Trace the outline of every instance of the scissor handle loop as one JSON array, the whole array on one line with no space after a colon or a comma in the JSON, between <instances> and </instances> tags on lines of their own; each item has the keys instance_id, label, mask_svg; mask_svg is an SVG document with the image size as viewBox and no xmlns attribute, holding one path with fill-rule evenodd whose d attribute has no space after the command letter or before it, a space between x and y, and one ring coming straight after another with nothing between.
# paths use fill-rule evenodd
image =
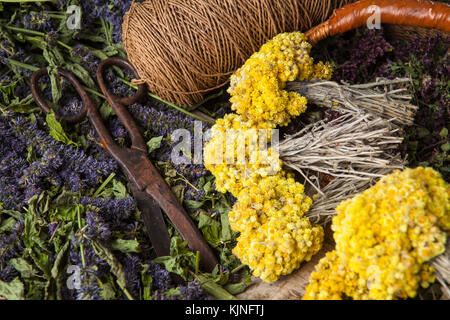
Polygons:
<instances>
[{"instance_id":1,"label":"scissor handle loop","mask_svg":"<svg viewBox=\"0 0 450 320\"><path fill-rule=\"evenodd\" d=\"M108 67L117 66L126 69L131 72L134 78L138 79L139 77L137 72L130 62L124 59L116 57L111 57L102 61L99 65L97 71L97 80L100 87L103 93L108 96L113 100L125 106L130 105L136 102L141 99L144 95L146 91L146 86L144 83L138 85L138 89L136 93L131 96L127 97L120 97L111 92L106 84L105 80L104 75Z\"/></svg>"},{"instance_id":2,"label":"scissor handle loop","mask_svg":"<svg viewBox=\"0 0 450 320\"><path fill-rule=\"evenodd\" d=\"M63 69L58 69L58 73L68 80L75 89L79 95L82 100L82 107L80 111L73 115L67 116L61 116L60 114L56 114L57 119L63 119L69 123L75 123L81 121L86 116L89 107L93 105L88 95L74 75L67 71ZM43 76L48 74L48 68L41 68L33 73L31 80L31 88L32 94L38 106L46 113L51 112L51 108L42 96L39 87L39 79Z\"/></svg>"}]
</instances>

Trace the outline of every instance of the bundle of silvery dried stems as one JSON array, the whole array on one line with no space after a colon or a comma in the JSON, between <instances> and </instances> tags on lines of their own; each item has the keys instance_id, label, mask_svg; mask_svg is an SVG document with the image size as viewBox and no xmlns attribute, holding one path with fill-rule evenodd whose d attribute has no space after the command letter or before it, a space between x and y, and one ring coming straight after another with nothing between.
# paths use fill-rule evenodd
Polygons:
<instances>
[{"instance_id":1,"label":"bundle of silvery dried stems","mask_svg":"<svg viewBox=\"0 0 450 320\"><path fill-rule=\"evenodd\" d=\"M299 92L308 99L308 103L338 111L342 115L330 122L320 121L307 126L300 131L284 138L277 147L284 166L299 172L304 179L307 187L318 193L318 197L309 212L310 217L324 223L329 221L339 203L370 187L380 178L396 170L406 167L406 160L400 156L398 149L404 138L402 126L412 124L417 107L410 103L411 96L405 86L410 80L406 78L392 80L380 78L371 83L360 85L339 84L335 82L322 80L303 82L291 82L287 84L287 90Z\"/></svg>"}]
</instances>

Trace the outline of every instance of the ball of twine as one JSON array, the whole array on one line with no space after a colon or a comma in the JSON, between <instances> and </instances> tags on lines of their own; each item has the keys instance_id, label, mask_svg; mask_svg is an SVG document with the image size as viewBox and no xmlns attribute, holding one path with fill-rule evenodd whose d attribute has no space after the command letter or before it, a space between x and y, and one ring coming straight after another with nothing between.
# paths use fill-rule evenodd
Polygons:
<instances>
[{"instance_id":1,"label":"ball of twine","mask_svg":"<svg viewBox=\"0 0 450 320\"><path fill-rule=\"evenodd\" d=\"M351 0L177 0L153 0L140 3L134 1L124 18L123 27L123 42L130 61L137 70L143 82L147 83L150 90L165 100L184 106L189 106L197 103L203 99L207 93L224 85L228 82L230 75L267 41L279 33L294 31L305 31L327 19L334 9L342 6Z\"/></svg>"}]
</instances>

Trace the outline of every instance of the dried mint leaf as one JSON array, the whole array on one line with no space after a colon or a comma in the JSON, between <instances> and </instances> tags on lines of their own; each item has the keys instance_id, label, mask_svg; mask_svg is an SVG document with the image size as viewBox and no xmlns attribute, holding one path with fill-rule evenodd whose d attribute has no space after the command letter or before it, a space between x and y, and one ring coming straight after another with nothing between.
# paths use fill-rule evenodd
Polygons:
<instances>
[{"instance_id":1,"label":"dried mint leaf","mask_svg":"<svg viewBox=\"0 0 450 320\"><path fill-rule=\"evenodd\" d=\"M24 293L24 286L22 282L20 281L19 277L16 277L13 281L9 282L10 283L6 282L0 281L0 297L2 297L7 300L22 300L25 298Z\"/></svg>"}]
</instances>

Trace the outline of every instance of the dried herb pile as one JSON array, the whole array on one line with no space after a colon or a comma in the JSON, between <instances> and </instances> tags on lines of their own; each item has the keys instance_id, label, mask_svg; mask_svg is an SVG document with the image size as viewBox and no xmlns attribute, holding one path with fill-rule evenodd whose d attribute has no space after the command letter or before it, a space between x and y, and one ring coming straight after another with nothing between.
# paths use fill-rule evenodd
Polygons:
<instances>
[{"instance_id":1,"label":"dried herb pile","mask_svg":"<svg viewBox=\"0 0 450 320\"><path fill-rule=\"evenodd\" d=\"M245 288L249 278L248 272L231 253L235 237L228 224L227 214L234 199L215 192L212 178L202 165L174 165L169 158L172 144L171 135L174 130L184 128L192 131L195 119L151 97L129 107L147 139L150 156L177 196L183 202L209 243L220 252L220 266L211 275L198 271L199 256L187 249L186 244L169 222L169 230L172 237L171 256L156 259L135 203L128 190L126 180L115 162L99 144L95 132L87 120L75 126L57 121L54 113L45 116L34 103L29 86L29 80L33 71L44 66L50 66L49 79L42 83L45 97L54 103L55 113L74 114L81 108L81 100L56 72L56 68L64 68L74 73L88 90L117 144L126 145L129 141L126 131L101 95L94 79L98 62L109 56L126 56L121 41L122 16L129 8L131 1L77 1L0 3L0 243L0 296L7 299L230 299ZM125 96L131 94L130 79L126 74L111 71L107 78L116 95ZM82 12L81 30L68 30L66 22L70 15L65 13L71 4L80 5ZM172 276L170 272L178 275L184 280Z\"/></svg>"},{"instance_id":2,"label":"dried herb pile","mask_svg":"<svg viewBox=\"0 0 450 320\"><path fill-rule=\"evenodd\" d=\"M124 145L128 143L127 133L101 95L95 81L95 71L99 61L110 56L126 57L121 40L121 19L131 4L131 0L66 0L35 2L18 0L14 3L0 3L0 297L8 299L230 299L246 288L250 273L231 252L237 235L228 225L228 212L236 199L216 192L214 179L202 165L174 165L169 159L171 148L178 141L172 141L171 133L180 127L193 131L195 118L189 112L163 103L154 95L128 108L141 127L148 144L150 157L198 224L206 239L219 252L221 265L211 275L198 272L198 256L191 252L173 227L168 224L172 238L171 256L156 259L136 206L127 188L126 180L117 165L99 145L93 129L87 121L74 125L58 122L53 114L43 115L32 99L29 82L32 72L41 67L50 66L45 96L54 103L56 113L73 114L81 107L81 100L55 72L58 66L74 73L89 91L116 141ZM412 77L413 103L420 107L413 126L407 127L407 137L402 147L403 154L408 156L409 166L431 166L441 173L445 180L449 181L450 64L448 47L449 41L438 37L410 42L388 40L382 31L359 30L324 41L314 48L312 55L316 60L335 61L333 79L353 83L366 83L378 77ZM308 123L323 119L335 119L336 113L312 108L292 122L283 132L297 132ZM220 92L199 109L216 119L229 111L228 96ZM118 96L131 94L130 78L125 74L113 70L109 75L110 85ZM68 18L67 9L72 3L82 8L81 30L68 30L66 23ZM169 273L177 274L185 280L178 284ZM81 283L77 283L74 270L79 270ZM205 122L204 129L211 127Z\"/></svg>"}]
</instances>

